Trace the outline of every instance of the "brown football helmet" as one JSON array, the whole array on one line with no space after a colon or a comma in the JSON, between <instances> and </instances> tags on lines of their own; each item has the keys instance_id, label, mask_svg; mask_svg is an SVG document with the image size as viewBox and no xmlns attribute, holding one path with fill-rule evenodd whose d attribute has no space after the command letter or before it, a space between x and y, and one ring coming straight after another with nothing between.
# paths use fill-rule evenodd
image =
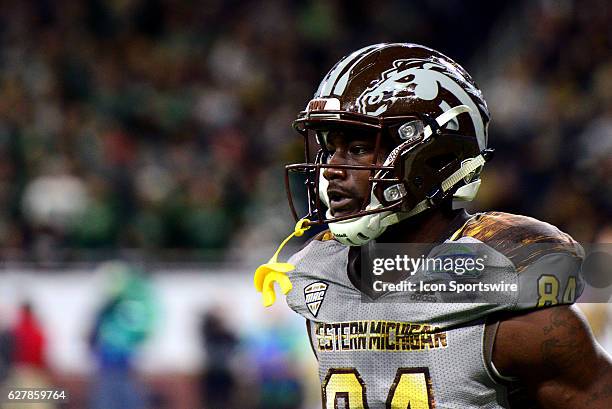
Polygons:
<instances>
[{"instance_id":1,"label":"brown football helmet","mask_svg":"<svg viewBox=\"0 0 612 409\"><path fill-rule=\"evenodd\" d=\"M362 48L341 59L325 76L314 96L292 126L304 136L306 163L286 165L286 185L290 206L296 219L300 219L295 209L289 181L289 172L305 172L309 212L304 217L318 224L326 223L339 241L347 245L361 245L379 236L388 226L453 198L460 201L473 200L480 183L479 175L484 164L491 156L492 150L487 148L487 131L490 115L481 91L466 71L447 56L424 46L407 43L384 43ZM361 169L370 171L370 196L359 212L346 216L334 218L328 209L327 181L321 174L325 168ZM383 162L366 165L330 165L324 141L326 132L337 128L373 132L377 152L383 146L393 146Z\"/></svg>"}]
</instances>

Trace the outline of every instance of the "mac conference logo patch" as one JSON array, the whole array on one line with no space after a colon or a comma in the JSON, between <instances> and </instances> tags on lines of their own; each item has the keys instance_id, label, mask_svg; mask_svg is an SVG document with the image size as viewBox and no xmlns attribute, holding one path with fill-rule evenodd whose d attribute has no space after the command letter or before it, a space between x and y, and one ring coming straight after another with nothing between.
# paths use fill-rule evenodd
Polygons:
<instances>
[{"instance_id":1,"label":"mac conference logo patch","mask_svg":"<svg viewBox=\"0 0 612 409\"><path fill-rule=\"evenodd\" d=\"M326 283L319 281L310 284L304 288L304 295L307 307L314 317L316 317L319 311L321 305L324 299L328 285Z\"/></svg>"}]
</instances>

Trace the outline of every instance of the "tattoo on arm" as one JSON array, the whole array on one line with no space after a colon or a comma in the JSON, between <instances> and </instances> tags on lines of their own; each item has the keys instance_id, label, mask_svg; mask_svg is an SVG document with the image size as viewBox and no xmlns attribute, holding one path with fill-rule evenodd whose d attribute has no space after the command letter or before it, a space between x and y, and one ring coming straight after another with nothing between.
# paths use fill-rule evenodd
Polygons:
<instances>
[{"instance_id":1,"label":"tattoo on arm","mask_svg":"<svg viewBox=\"0 0 612 409\"><path fill-rule=\"evenodd\" d=\"M567 313L561 308L552 308L548 325L543 327L544 334L548 336L541 344L540 348L544 364L549 368L554 369L566 370L571 368L580 364L590 345L580 324L567 319ZM558 358L563 356L563 360Z\"/></svg>"}]
</instances>

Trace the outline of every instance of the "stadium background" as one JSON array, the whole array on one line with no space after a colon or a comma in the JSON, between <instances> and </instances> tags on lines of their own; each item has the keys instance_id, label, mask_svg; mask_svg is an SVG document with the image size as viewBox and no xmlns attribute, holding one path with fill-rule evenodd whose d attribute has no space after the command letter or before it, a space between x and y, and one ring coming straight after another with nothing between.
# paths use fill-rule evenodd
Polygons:
<instances>
[{"instance_id":1,"label":"stadium background","mask_svg":"<svg viewBox=\"0 0 612 409\"><path fill-rule=\"evenodd\" d=\"M283 188L283 164L300 159L301 141L289 125L312 94L324 73L343 55L366 44L387 41L410 41L434 47L460 62L480 84L492 113L489 142L497 150L495 160L484 170L482 191L471 209L494 209L529 215L554 224L582 242L612 242L612 40L610 7L606 0L481 2L471 1L295 1L93 1L2 1L0 8L0 377L10 384L67 386L73 395L65 408L109 408L115 396L128 408L319 408L314 364L301 321L281 305L264 312L251 286L251 274L292 226ZM612 321L604 304L585 306L597 337L612 351Z\"/></svg>"}]
</instances>

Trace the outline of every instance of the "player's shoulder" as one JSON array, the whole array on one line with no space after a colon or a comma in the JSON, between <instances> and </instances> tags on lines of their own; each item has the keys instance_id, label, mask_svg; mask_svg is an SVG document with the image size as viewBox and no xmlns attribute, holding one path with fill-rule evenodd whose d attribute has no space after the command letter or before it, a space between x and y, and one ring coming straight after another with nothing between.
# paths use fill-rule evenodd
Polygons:
<instances>
[{"instance_id":1,"label":"player's shoulder","mask_svg":"<svg viewBox=\"0 0 612 409\"><path fill-rule=\"evenodd\" d=\"M502 212L493 211L489 212L479 213L470 218L454 235L455 238L466 237L471 237L485 243L490 242L507 241L524 244L537 243L560 243L573 244L577 242L568 234L562 231L555 226L546 222L531 217Z\"/></svg>"},{"instance_id":2,"label":"player's shoulder","mask_svg":"<svg viewBox=\"0 0 612 409\"><path fill-rule=\"evenodd\" d=\"M535 261L547 255L562 255L574 259L580 259L585 255L582 247L569 235L553 225L531 217L501 212L487 212L474 215L453 235L453 241L465 237L469 237L484 243L509 258L520 272Z\"/></svg>"}]
</instances>

